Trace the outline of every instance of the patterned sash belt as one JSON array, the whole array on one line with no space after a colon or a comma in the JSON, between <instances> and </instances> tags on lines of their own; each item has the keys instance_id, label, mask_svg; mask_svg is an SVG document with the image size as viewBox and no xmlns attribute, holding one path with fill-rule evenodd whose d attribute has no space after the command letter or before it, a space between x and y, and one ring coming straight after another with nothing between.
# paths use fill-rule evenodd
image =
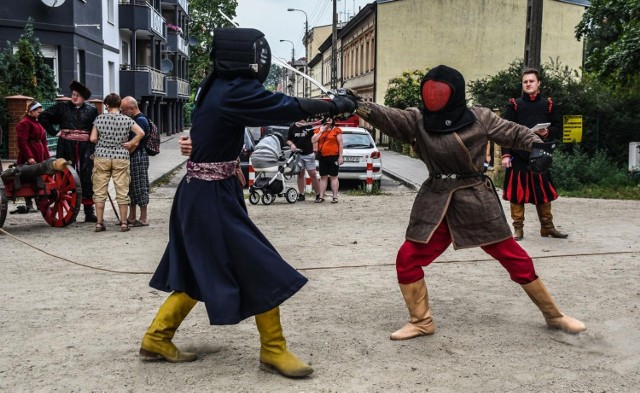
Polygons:
<instances>
[{"instance_id":1,"label":"patterned sash belt","mask_svg":"<svg viewBox=\"0 0 640 393\"><path fill-rule=\"evenodd\" d=\"M207 181L223 180L235 175L236 168L238 164L237 159L232 161L205 163L195 163L191 161L188 161L187 166L187 182L190 182L191 178L194 178Z\"/></svg>"},{"instance_id":2,"label":"patterned sash belt","mask_svg":"<svg viewBox=\"0 0 640 393\"><path fill-rule=\"evenodd\" d=\"M60 132L60 138L68 140L84 142L89 141L90 135L88 131L71 129L61 129Z\"/></svg>"}]
</instances>

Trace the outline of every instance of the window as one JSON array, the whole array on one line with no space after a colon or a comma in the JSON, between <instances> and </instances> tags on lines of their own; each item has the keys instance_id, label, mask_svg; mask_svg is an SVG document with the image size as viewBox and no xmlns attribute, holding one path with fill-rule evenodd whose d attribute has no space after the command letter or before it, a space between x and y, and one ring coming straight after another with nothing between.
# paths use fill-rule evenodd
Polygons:
<instances>
[{"instance_id":1,"label":"window","mask_svg":"<svg viewBox=\"0 0 640 393\"><path fill-rule=\"evenodd\" d=\"M115 79L115 63L110 61L108 63L108 75L109 81L108 79L109 88L109 92L116 92Z\"/></svg>"},{"instance_id":2,"label":"window","mask_svg":"<svg viewBox=\"0 0 640 393\"><path fill-rule=\"evenodd\" d=\"M83 84L85 84L86 83L85 78L85 51L80 49L77 51L76 62L76 80Z\"/></svg>"},{"instance_id":3,"label":"window","mask_svg":"<svg viewBox=\"0 0 640 393\"><path fill-rule=\"evenodd\" d=\"M107 0L107 21L112 24L116 23L114 21L115 7L114 0Z\"/></svg>"},{"instance_id":4,"label":"window","mask_svg":"<svg viewBox=\"0 0 640 393\"><path fill-rule=\"evenodd\" d=\"M56 84L57 87L59 87L58 59L58 50L57 46L42 44L41 46L41 50L44 58L44 62L50 66L53 71Z\"/></svg>"},{"instance_id":5,"label":"window","mask_svg":"<svg viewBox=\"0 0 640 393\"><path fill-rule=\"evenodd\" d=\"M121 46L121 64L129 64L129 46L128 42L124 41L122 41Z\"/></svg>"}]
</instances>

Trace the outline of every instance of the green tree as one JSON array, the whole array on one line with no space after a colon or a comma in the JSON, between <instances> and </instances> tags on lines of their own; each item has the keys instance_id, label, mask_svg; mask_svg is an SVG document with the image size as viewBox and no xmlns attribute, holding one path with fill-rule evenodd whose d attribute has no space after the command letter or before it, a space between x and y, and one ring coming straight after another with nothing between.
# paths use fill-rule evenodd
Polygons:
<instances>
[{"instance_id":1,"label":"green tree","mask_svg":"<svg viewBox=\"0 0 640 393\"><path fill-rule=\"evenodd\" d=\"M385 96L384 104L387 106L403 109L410 107L421 107L420 88L420 82L429 69L427 68L423 70L404 71L401 76L395 77L389 80L388 87Z\"/></svg>"},{"instance_id":2,"label":"green tree","mask_svg":"<svg viewBox=\"0 0 640 393\"><path fill-rule=\"evenodd\" d=\"M56 92L56 85L53 71L45 62L40 43L33 30L33 22L31 18L27 21L24 32L16 43L17 51L14 55L12 48L13 46L9 41L4 51L0 52L0 84L6 88L2 95L20 94L30 96L40 99L51 99L55 98Z\"/></svg>"},{"instance_id":3,"label":"green tree","mask_svg":"<svg viewBox=\"0 0 640 393\"><path fill-rule=\"evenodd\" d=\"M639 83L638 69L640 69L640 0L591 0L591 5L586 10L581 21L576 28L576 39L586 38L587 54L585 64L586 70L595 72L601 77L618 86L623 86L631 82Z\"/></svg>"},{"instance_id":4,"label":"green tree","mask_svg":"<svg viewBox=\"0 0 640 393\"><path fill-rule=\"evenodd\" d=\"M278 87L282 82L282 70L283 68L275 64L271 64L270 71L264 83L265 89L272 91L277 91Z\"/></svg>"},{"instance_id":5,"label":"green tree","mask_svg":"<svg viewBox=\"0 0 640 393\"><path fill-rule=\"evenodd\" d=\"M503 111L508 99L512 97L519 97L521 93L521 74L523 67L523 60L516 60L511 63L507 69L499 71L494 75L486 78L468 82L469 93L474 103L492 109L496 109Z\"/></svg>"},{"instance_id":6,"label":"green tree","mask_svg":"<svg viewBox=\"0 0 640 393\"><path fill-rule=\"evenodd\" d=\"M232 27L232 24L221 15L218 9L231 18L235 17L238 2L235 0L190 0L189 4L190 16L189 32L191 36L196 37L198 44L190 48L189 71L191 88L194 93L200 83L211 70L211 62L209 58L209 53L213 36L213 29L219 27Z\"/></svg>"},{"instance_id":7,"label":"green tree","mask_svg":"<svg viewBox=\"0 0 640 393\"><path fill-rule=\"evenodd\" d=\"M629 142L640 140L640 92L636 89L617 90L593 74L587 73L582 75L564 66L557 60L542 64L540 69L541 79L541 90L546 96L551 97L554 104L562 115L582 115L583 123L583 135L579 150L592 157L601 150L618 165L623 165L627 159ZM522 60L516 60L505 70L499 71L496 75L469 82L469 93L474 103L491 108L504 110L509 98L521 96L521 72L523 65ZM561 145L561 150L569 152L574 150L574 144Z\"/></svg>"},{"instance_id":8,"label":"green tree","mask_svg":"<svg viewBox=\"0 0 640 393\"><path fill-rule=\"evenodd\" d=\"M387 106L401 109L405 109L411 107L422 107L420 91L420 83L425 74L428 72L429 68L422 70L404 71L400 76L390 79L388 85L385 95L384 104ZM399 141L393 138L389 138L389 148L394 151L409 155L413 155L409 144L403 144Z\"/></svg>"},{"instance_id":9,"label":"green tree","mask_svg":"<svg viewBox=\"0 0 640 393\"><path fill-rule=\"evenodd\" d=\"M33 30L33 22L31 18L27 22L25 29L17 43L17 52L13 54L13 44L7 40L6 47L0 50L0 127L6 128L9 118L4 97L12 95L25 95L40 99L51 99L55 98L57 90L53 71L45 62L40 43Z\"/></svg>"}]
</instances>

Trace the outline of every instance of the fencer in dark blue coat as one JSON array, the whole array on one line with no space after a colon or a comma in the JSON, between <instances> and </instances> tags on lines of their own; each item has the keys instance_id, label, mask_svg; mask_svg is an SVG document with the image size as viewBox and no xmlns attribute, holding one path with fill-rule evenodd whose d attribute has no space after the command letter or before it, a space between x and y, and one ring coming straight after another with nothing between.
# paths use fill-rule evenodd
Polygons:
<instances>
[{"instance_id":1,"label":"fencer in dark blue coat","mask_svg":"<svg viewBox=\"0 0 640 393\"><path fill-rule=\"evenodd\" d=\"M285 262L248 216L242 189L234 176L224 180L210 181L193 178L189 181L183 179L176 192L170 219L170 240L159 266L151 281L151 286L159 290L184 292L194 299L204 302L211 324L235 324L248 317L265 312L279 305L301 288L308 280ZM194 113L190 135L193 146L190 161L200 163L235 161L243 146L244 127L281 123L310 116L301 109L297 99L283 94L267 92L257 79L237 78L230 80L216 78Z\"/></svg>"},{"instance_id":2,"label":"fencer in dark blue coat","mask_svg":"<svg viewBox=\"0 0 640 393\"><path fill-rule=\"evenodd\" d=\"M330 102L292 97L267 91L263 86L270 64L270 50L262 33L252 29L215 29L212 52L214 71L204 82L197 96L190 135L193 147L186 175L177 189L170 217L169 242L162 259L150 283L153 288L172 293L162 306L143 339L140 352L143 360L163 359L175 362L192 361L197 354L178 351L171 341L176 330L198 300L204 302L212 325L235 324L250 316L255 316L261 339L260 361L266 369L278 372L288 377L304 377L314 370L287 350L280 323L278 306L294 294L306 283L307 279L286 263L248 216L241 186L235 177L232 165L243 147L244 127L291 122L308 117L353 112L356 105L348 98L338 97Z\"/></svg>"}]
</instances>

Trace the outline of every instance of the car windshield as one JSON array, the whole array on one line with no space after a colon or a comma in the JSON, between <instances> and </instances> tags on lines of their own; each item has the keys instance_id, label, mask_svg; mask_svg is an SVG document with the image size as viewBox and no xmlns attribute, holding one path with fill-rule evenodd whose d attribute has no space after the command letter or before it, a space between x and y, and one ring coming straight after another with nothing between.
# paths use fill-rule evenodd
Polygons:
<instances>
[{"instance_id":1,"label":"car windshield","mask_svg":"<svg viewBox=\"0 0 640 393\"><path fill-rule=\"evenodd\" d=\"M372 148L374 147L372 143L371 139L368 135L362 134L347 133L343 133L343 148L360 148L364 149L368 148Z\"/></svg>"}]
</instances>

